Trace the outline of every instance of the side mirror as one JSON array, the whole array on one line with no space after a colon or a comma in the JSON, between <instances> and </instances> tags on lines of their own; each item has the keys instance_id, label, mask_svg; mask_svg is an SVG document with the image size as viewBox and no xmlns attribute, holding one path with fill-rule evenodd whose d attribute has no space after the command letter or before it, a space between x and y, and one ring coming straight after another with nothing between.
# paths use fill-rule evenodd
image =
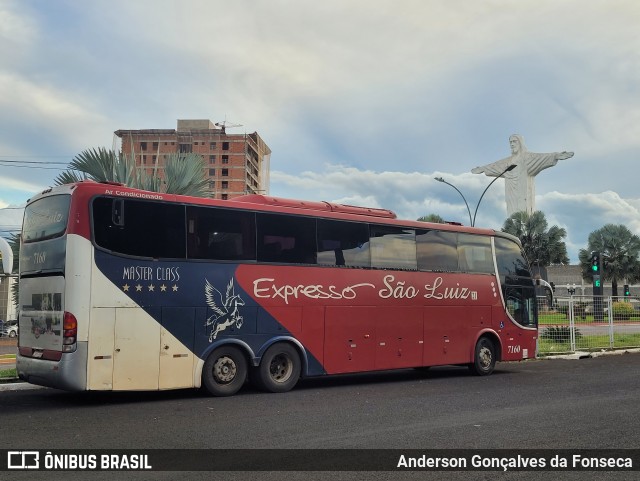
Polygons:
<instances>
[{"instance_id":1,"label":"side mirror","mask_svg":"<svg viewBox=\"0 0 640 481\"><path fill-rule=\"evenodd\" d=\"M0 251L2 254L2 268L3 268L2 272L7 275L12 274L13 262L13 252L10 245L4 238L0 237Z\"/></svg>"}]
</instances>

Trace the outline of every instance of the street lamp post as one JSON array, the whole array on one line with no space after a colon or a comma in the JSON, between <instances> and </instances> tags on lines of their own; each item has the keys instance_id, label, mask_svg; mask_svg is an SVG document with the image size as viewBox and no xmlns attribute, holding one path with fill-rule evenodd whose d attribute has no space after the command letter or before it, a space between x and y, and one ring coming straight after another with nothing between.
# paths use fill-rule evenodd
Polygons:
<instances>
[{"instance_id":1,"label":"street lamp post","mask_svg":"<svg viewBox=\"0 0 640 481\"><path fill-rule=\"evenodd\" d=\"M441 177L436 177L435 180L446 184L454 188L461 196L462 197L468 211L470 221L470 225L473 226L473 223L469 206L466 199L460 190L452 184L446 181Z\"/></svg>"},{"instance_id":2,"label":"street lamp post","mask_svg":"<svg viewBox=\"0 0 640 481\"><path fill-rule=\"evenodd\" d=\"M464 201L468 211L470 220L470 224L472 227L475 226L475 221L479 206L485 194L492 184L506 173L514 169L516 166L515 164L511 164L501 173L492 180L487 186L484 190L479 199L476 206L473 217L472 219L470 209L466 199L460 190L452 184L446 181L441 177L436 177L435 180L446 184L452 187L460 194Z\"/></svg>"}]
</instances>

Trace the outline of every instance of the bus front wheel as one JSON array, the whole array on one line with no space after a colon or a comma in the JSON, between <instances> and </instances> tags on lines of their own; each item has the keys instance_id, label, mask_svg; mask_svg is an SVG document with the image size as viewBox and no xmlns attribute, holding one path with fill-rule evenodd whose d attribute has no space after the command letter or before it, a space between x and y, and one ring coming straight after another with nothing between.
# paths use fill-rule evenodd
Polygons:
<instances>
[{"instance_id":1,"label":"bus front wheel","mask_svg":"<svg viewBox=\"0 0 640 481\"><path fill-rule=\"evenodd\" d=\"M269 392L278 393L286 392L292 389L299 379L301 370L301 362L297 349L290 344L286 343L277 343L268 348L261 360L260 364L255 370L253 374L253 381L259 388Z\"/></svg>"},{"instance_id":2,"label":"bus front wheel","mask_svg":"<svg viewBox=\"0 0 640 481\"><path fill-rule=\"evenodd\" d=\"M475 348L474 361L469 367L472 373L481 376L485 376L491 374L495 368L496 360L496 352L494 343L486 337L482 337L478 341Z\"/></svg>"},{"instance_id":3,"label":"bus front wheel","mask_svg":"<svg viewBox=\"0 0 640 481\"><path fill-rule=\"evenodd\" d=\"M248 366L246 358L243 352L238 348L234 346L223 346L214 350L208 357L204 365L202 377L203 384L210 394L217 396L229 396L235 394L243 385L247 376Z\"/></svg>"}]
</instances>

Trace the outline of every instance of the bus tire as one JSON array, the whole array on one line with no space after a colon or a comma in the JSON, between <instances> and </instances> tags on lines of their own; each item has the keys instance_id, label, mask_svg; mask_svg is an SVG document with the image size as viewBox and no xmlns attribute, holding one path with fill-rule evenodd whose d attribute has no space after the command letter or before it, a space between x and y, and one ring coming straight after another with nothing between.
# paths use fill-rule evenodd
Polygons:
<instances>
[{"instance_id":1,"label":"bus tire","mask_svg":"<svg viewBox=\"0 0 640 481\"><path fill-rule=\"evenodd\" d=\"M244 384L247 377L248 365L247 360L241 349L235 346L223 346L214 350L208 357L203 367L202 380L204 386L211 395L218 396L230 396L236 393Z\"/></svg>"},{"instance_id":2,"label":"bus tire","mask_svg":"<svg viewBox=\"0 0 640 481\"><path fill-rule=\"evenodd\" d=\"M299 379L301 371L301 365L300 356L296 348L288 343L276 343L268 348L262 357L260 364L253 373L254 383L259 388L268 392L277 393L282 393L291 390L296 384Z\"/></svg>"},{"instance_id":3,"label":"bus tire","mask_svg":"<svg viewBox=\"0 0 640 481\"><path fill-rule=\"evenodd\" d=\"M496 352L494 342L487 337L481 337L476 344L474 354L474 362L468 366L472 373L481 376L485 376L492 373L496 364Z\"/></svg>"}]
</instances>

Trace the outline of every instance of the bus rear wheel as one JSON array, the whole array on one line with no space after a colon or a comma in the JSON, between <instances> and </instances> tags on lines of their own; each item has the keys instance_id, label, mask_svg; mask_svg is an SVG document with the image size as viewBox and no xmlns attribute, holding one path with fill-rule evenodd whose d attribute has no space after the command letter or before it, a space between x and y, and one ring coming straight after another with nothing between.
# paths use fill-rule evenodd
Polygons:
<instances>
[{"instance_id":1,"label":"bus rear wheel","mask_svg":"<svg viewBox=\"0 0 640 481\"><path fill-rule=\"evenodd\" d=\"M297 349L290 344L286 343L277 343L268 348L262 357L260 365L256 369L253 374L253 382L261 389L269 392L278 393L287 392L295 386L300 376L301 370L301 362Z\"/></svg>"},{"instance_id":2,"label":"bus rear wheel","mask_svg":"<svg viewBox=\"0 0 640 481\"><path fill-rule=\"evenodd\" d=\"M496 352L494 343L488 337L483 337L478 340L475 348L474 361L469 367L472 373L481 376L485 376L491 374L495 368L496 360Z\"/></svg>"},{"instance_id":3,"label":"bus rear wheel","mask_svg":"<svg viewBox=\"0 0 640 481\"><path fill-rule=\"evenodd\" d=\"M245 355L240 349L234 346L223 346L214 350L208 357L203 367L202 380L203 384L209 393L215 396L229 396L235 394L243 385L247 377L248 365Z\"/></svg>"}]
</instances>

